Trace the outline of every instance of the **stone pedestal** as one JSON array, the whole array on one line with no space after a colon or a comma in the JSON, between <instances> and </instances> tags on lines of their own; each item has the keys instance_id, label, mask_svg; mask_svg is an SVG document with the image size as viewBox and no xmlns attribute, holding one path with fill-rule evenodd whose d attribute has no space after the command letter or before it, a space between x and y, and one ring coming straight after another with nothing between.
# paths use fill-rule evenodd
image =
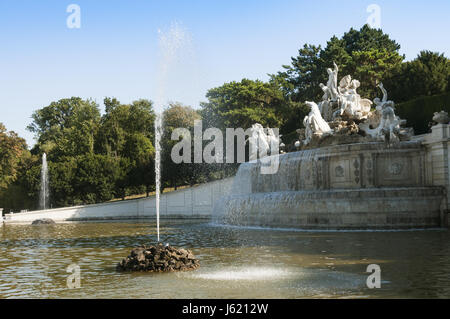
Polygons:
<instances>
[{"instance_id":1,"label":"stone pedestal","mask_svg":"<svg viewBox=\"0 0 450 319\"><path fill-rule=\"evenodd\" d=\"M439 124L432 127L432 133L425 136L423 143L427 150L426 160L427 176L427 184L434 186L443 186L445 194L441 207L441 226L449 226L450 189L450 177L449 172L450 162L449 152L450 128L450 124Z\"/></svg>"},{"instance_id":2,"label":"stone pedestal","mask_svg":"<svg viewBox=\"0 0 450 319\"><path fill-rule=\"evenodd\" d=\"M235 225L311 229L371 229L430 228L444 226L447 206L448 172L443 179L443 169L449 166L443 164L443 143L435 136L424 145L425 135L421 140L405 141L389 145L377 142L341 144L279 155L279 168L276 174L260 174L260 163L245 163L241 165L236 176L232 194L222 198L217 210L217 217L226 223Z\"/></svg>"}]
</instances>

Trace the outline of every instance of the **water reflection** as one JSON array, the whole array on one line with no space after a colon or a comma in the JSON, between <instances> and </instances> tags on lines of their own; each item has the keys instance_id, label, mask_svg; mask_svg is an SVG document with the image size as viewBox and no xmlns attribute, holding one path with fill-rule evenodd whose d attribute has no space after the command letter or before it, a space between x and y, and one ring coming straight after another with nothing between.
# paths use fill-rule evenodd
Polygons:
<instances>
[{"instance_id":1,"label":"water reflection","mask_svg":"<svg viewBox=\"0 0 450 319\"><path fill-rule=\"evenodd\" d=\"M174 246L181 246L192 249L201 261L201 268L193 272L164 274L138 273L116 273L115 264L130 252L131 248L142 243L154 243L156 239L155 224L135 222L95 223L70 223L47 226L10 225L0 228L0 297L65 298L298 298L311 297L322 298L377 297L450 298L450 232L445 230L402 232L306 232L228 227L220 227L206 223L181 221L164 221L160 238ZM367 289L365 283L367 277L366 266L372 263L380 264L382 271L382 289ZM74 262L81 267L81 289L69 289L65 286L68 275L65 268Z\"/></svg>"}]
</instances>

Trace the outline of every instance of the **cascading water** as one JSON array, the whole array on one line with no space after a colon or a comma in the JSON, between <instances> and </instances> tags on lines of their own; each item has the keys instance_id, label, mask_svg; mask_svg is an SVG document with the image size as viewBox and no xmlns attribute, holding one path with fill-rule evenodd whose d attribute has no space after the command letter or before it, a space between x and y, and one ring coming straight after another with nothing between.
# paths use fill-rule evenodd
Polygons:
<instances>
[{"instance_id":1,"label":"cascading water","mask_svg":"<svg viewBox=\"0 0 450 319\"><path fill-rule=\"evenodd\" d=\"M386 149L383 143L372 142L335 145L279 155L279 168L276 174L261 175L260 162L242 163L236 175L230 194L223 197L214 204L214 218L216 223L243 226L254 226L311 229L349 229L433 227L439 224L439 206L442 199L437 188L424 185L425 174L420 143L404 141Z\"/></svg>"},{"instance_id":2,"label":"cascading water","mask_svg":"<svg viewBox=\"0 0 450 319\"><path fill-rule=\"evenodd\" d=\"M44 210L48 208L49 206L49 185L48 170L48 166L47 162L46 153L44 153L42 157L41 178L40 200L40 209Z\"/></svg>"}]
</instances>

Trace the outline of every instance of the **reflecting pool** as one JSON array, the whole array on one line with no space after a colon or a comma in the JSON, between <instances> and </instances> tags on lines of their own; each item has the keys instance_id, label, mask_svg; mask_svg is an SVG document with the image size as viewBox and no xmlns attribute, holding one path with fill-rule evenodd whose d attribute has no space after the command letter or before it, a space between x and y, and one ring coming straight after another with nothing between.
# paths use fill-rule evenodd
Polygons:
<instances>
[{"instance_id":1,"label":"reflecting pool","mask_svg":"<svg viewBox=\"0 0 450 319\"><path fill-rule=\"evenodd\" d=\"M174 246L184 247L192 250L201 263L200 269L191 272L175 273L120 273L115 270L116 264L127 255L134 246L141 244L154 244L156 240L156 223L138 221L69 223L46 226L16 225L6 225L0 228L0 298L406 298L450 298L450 230L387 231L325 231L319 232L221 226L202 221L166 221L161 222L161 240ZM368 264L378 264L381 268L381 289L367 289L366 280L369 275L366 271ZM67 267L72 264L79 265L81 274L81 288L69 289L67 285Z\"/></svg>"}]
</instances>

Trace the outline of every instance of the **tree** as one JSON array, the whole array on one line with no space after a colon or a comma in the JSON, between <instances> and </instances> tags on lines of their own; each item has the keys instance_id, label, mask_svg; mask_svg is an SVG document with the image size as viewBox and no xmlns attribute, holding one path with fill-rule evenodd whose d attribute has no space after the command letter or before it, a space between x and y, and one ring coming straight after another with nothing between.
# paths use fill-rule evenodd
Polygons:
<instances>
[{"instance_id":1,"label":"tree","mask_svg":"<svg viewBox=\"0 0 450 319\"><path fill-rule=\"evenodd\" d=\"M271 75L271 80L281 84L286 95L290 97L295 101L300 101L310 99L314 99L321 91L319 87L320 82L324 82L326 78L325 75L320 57L321 50L321 46L317 46L305 44L299 51L298 57L291 57L291 65L283 65L284 71L275 75Z\"/></svg>"},{"instance_id":2,"label":"tree","mask_svg":"<svg viewBox=\"0 0 450 319\"><path fill-rule=\"evenodd\" d=\"M423 96L430 96L444 93L450 90L449 80L450 78L450 60L443 55L437 52L425 51L421 51L417 58L409 62L403 63L386 82L386 87L389 88L390 98L397 102L402 102L414 99Z\"/></svg>"},{"instance_id":3,"label":"tree","mask_svg":"<svg viewBox=\"0 0 450 319\"><path fill-rule=\"evenodd\" d=\"M63 207L73 205L81 204L83 203L82 199L77 196L77 192L80 193L75 182L78 162L77 157L65 157L56 162L48 161L50 181L50 201L52 206L57 207ZM37 173L39 173L38 169Z\"/></svg>"},{"instance_id":4,"label":"tree","mask_svg":"<svg viewBox=\"0 0 450 319\"><path fill-rule=\"evenodd\" d=\"M285 71L272 75L272 79L284 84L285 89L294 102L302 102L309 100L320 100L323 93L319 87L319 83L326 83L327 77L326 68L332 67L334 61L339 67L341 77L348 74L361 81L360 94L365 97L372 99L376 96L377 92L376 86L377 82L389 77L394 69L400 65L404 58L399 53L400 46L380 29L374 29L365 24L359 31L352 28L340 38L333 36L327 43L326 47L322 49L321 46L307 45L300 49L297 57L293 57L290 66L283 66Z\"/></svg>"},{"instance_id":5,"label":"tree","mask_svg":"<svg viewBox=\"0 0 450 319\"><path fill-rule=\"evenodd\" d=\"M52 158L58 158L64 156L75 156L88 153L93 153L94 149L94 141L100 120L100 112L97 104L90 100L84 100L78 97L73 97L69 99L62 99L34 112L32 116L33 122L26 128L35 134L38 142L35 147L35 152L39 151L49 153Z\"/></svg>"},{"instance_id":6,"label":"tree","mask_svg":"<svg viewBox=\"0 0 450 319\"><path fill-rule=\"evenodd\" d=\"M95 154L86 154L77 158L76 167L76 171L73 182L76 198L85 204L99 203L113 199L115 196L123 198L126 186L127 177L131 167L128 159L124 158L113 158L108 156Z\"/></svg>"},{"instance_id":7,"label":"tree","mask_svg":"<svg viewBox=\"0 0 450 319\"><path fill-rule=\"evenodd\" d=\"M154 137L154 123L155 115L150 101L146 100L135 101L131 104L122 104L114 98L105 98L104 103L106 107L106 112L101 120L100 127L97 138L96 149L98 153L119 156L134 157L133 152L129 149L130 138L138 133L152 141Z\"/></svg>"},{"instance_id":8,"label":"tree","mask_svg":"<svg viewBox=\"0 0 450 319\"><path fill-rule=\"evenodd\" d=\"M155 150L153 145L154 135L154 126L155 114L152 107L152 102L148 100L141 100L135 101L130 104L121 104L116 98L105 98L104 102L106 111L105 115L101 118L101 124L97 138L96 149L98 153L122 159L122 164L127 163L131 167L123 168L129 171L129 175L125 179L121 181L121 189L125 191L126 188L137 187L144 185L148 194L154 184L154 158Z\"/></svg>"},{"instance_id":9,"label":"tree","mask_svg":"<svg viewBox=\"0 0 450 319\"><path fill-rule=\"evenodd\" d=\"M150 191L154 189L155 181L154 160L155 156L155 149L151 140L142 133L135 133L129 137L128 141L125 148L127 153L133 155L129 157L133 164L129 174L128 186L140 187L138 186L144 185L148 197Z\"/></svg>"},{"instance_id":10,"label":"tree","mask_svg":"<svg viewBox=\"0 0 450 319\"><path fill-rule=\"evenodd\" d=\"M24 139L19 137L16 132L10 131L8 132L5 127L1 122L0 124L0 190L6 188L13 182L17 179L17 175L20 162L23 156L27 156L28 152L26 143Z\"/></svg>"},{"instance_id":11,"label":"tree","mask_svg":"<svg viewBox=\"0 0 450 319\"><path fill-rule=\"evenodd\" d=\"M194 120L201 120L200 114L195 110L189 106L185 106L180 103L170 103L167 109L164 110L163 115L163 135L161 143L162 151L162 177L163 181L162 185L167 186L171 186L176 188L181 185L193 184L198 181L202 165L193 163L193 151L191 155L191 163L182 163L178 164L174 163L171 157L171 153L172 149L179 141L172 141L171 136L173 131L178 128L185 128L190 131L191 139L191 145L193 145L194 131Z\"/></svg>"},{"instance_id":12,"label":"tree","mask_svg":"<svg viewBox=\"0 0 450 319\"><path fill-rule=\"evenodd\" d=\"M209 90L206 95L208 102L202 104L201 114L208 126L216 127L221 129L230 128L241 128L246 129L250 127L255 123L259 123L266 127L278 128L282 126L285 118L283 116L288 106L283 93L278 87L276 82L266 83L258 80L254 81L253 80L243 79L242 81L226 83L219 87Z\"/></svg>"},{"instance_id":13,"label":"tree","mask_svg":"<svg viewBox=\"0 0 450 319\"><path fill-rule=\"evenodd\" d=\"M12 131L7 131L4 125L0 122L0 207L4 208L6 212L14 209L14 211L24 209L28 207L33 207L33 198L29 194L25 183L23 177L29 165L29 162L32 161L32 156L28 150L25 140Z\"/></svg>"}]
</instances>

